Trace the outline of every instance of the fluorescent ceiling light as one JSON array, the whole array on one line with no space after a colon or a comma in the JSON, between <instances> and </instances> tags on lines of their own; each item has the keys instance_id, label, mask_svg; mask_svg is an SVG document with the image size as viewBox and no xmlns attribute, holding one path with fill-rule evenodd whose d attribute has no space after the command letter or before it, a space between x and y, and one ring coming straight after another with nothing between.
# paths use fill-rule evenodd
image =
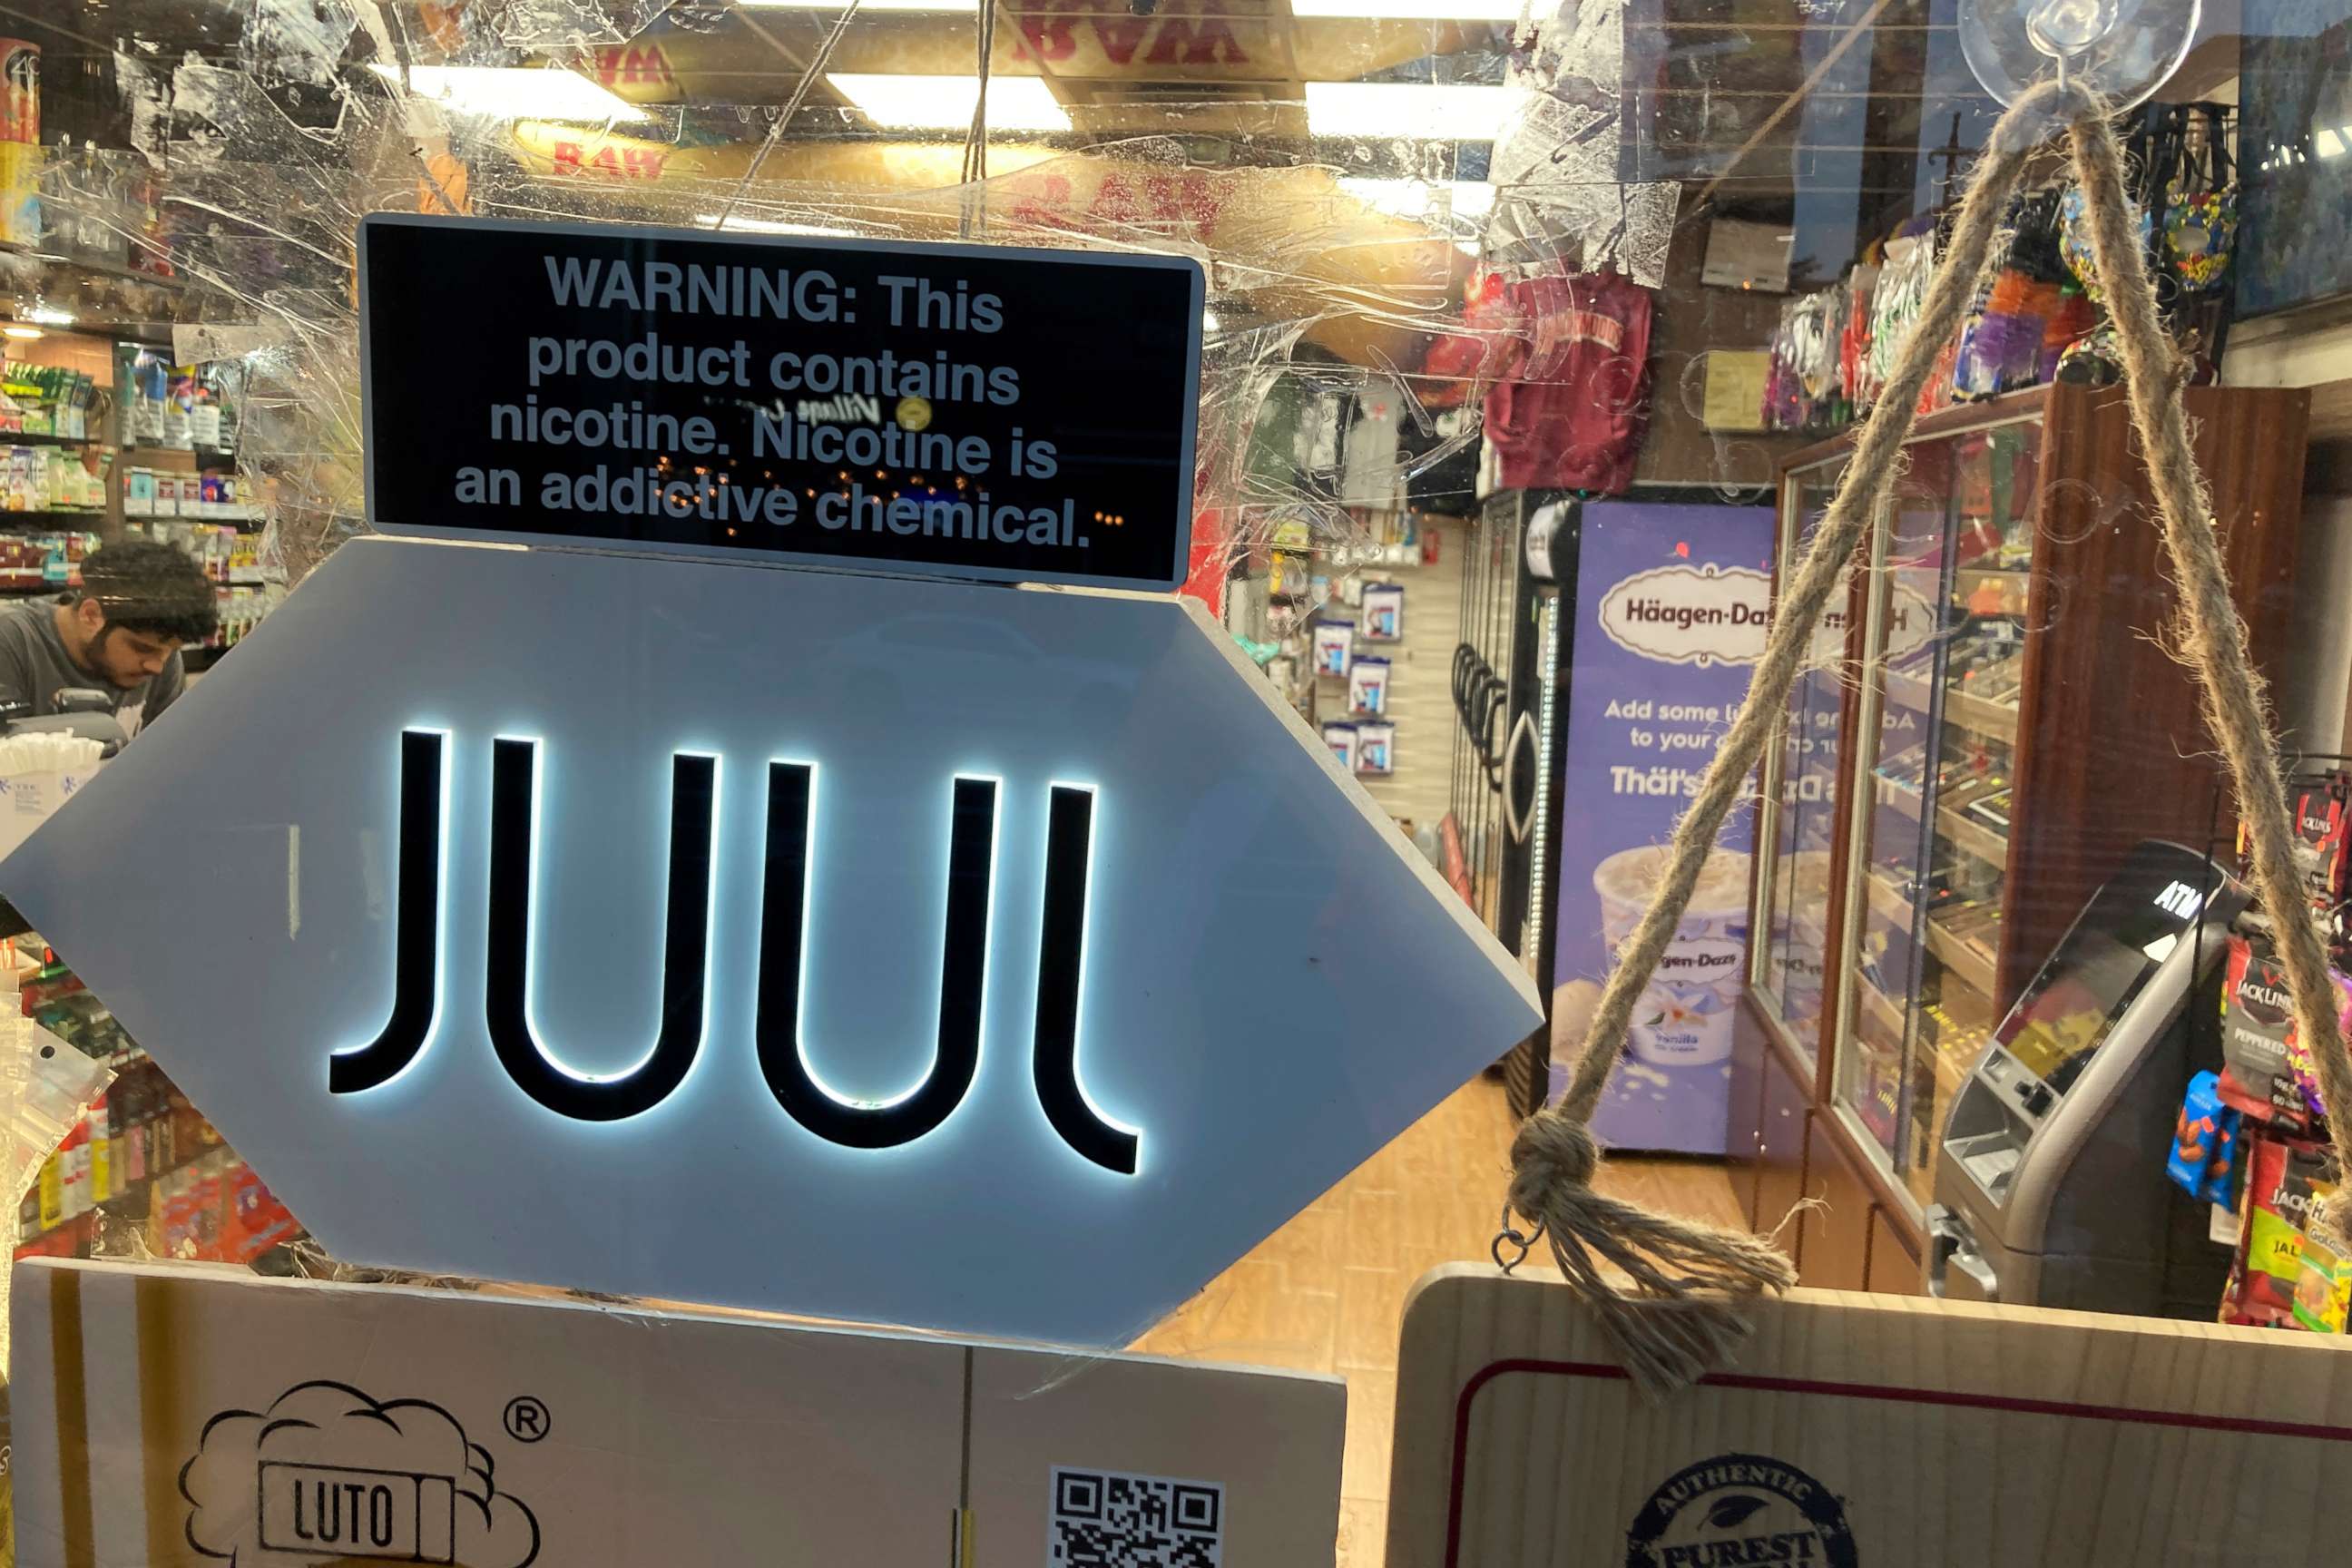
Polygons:
<instances>
[{"instance_id":1,"label":"fluorescent ceiling light","mask_svg":"<svg viewBox=\"0 0 2352 1568\"><path fill-rule=\"evenodd\" d=\"M506 118L590 122L644 120L648 114L579 73L562 68L447 67L412 67L404 73L396 66L375 64L369 68L383 79L457 111Z\"/></svg>"},{"instance_id":2,"label":"fluorescent ceiling light","mask_svg":"<svg viewBox=\"0 0 2352 1568\"><path fill-rule=\"evenodd\" d=\"M41 339L45 334L42 329L38 327L16 324L10 324L0 328L0 335L11 340L26 341Z\"/></svg>"},{"instance_id":3,"label":"fluorescent ceiling light","mask_svg":"<svg viewBox=\"0 0 2352 1568\"><path fill-rule=\"evenodd\" d=\"M828 81L880 128L963 129L970 124L980 88L977 77L893 74L831 73ZM992 75L989 86L988 125L992 131L1069 131L1069 115L1041 78Z\"/></svg>"},{"instance_id":4,"label":"fluorescent ceiling light","mask_svg":"<svg viewBox=\"0 0 2352 1568\"><path fill-rule=\"evenodd\" d=\"M1344 193L1385 214L1413 219L1432 218L1440 199L1450 196L1452 216L1457 219L1481 220L1491 211L1496 188L1485 182L1428 182L1402 179L1342 177L1337 182Z\"/></svg>"},{"instance_id":5,"label":"fluorescent ceiling light","mask_svg":"<svg viewBox=\"0 0 2352 1568\"><path fill-rule=\"evenodd\" d=\"M1504 125L1516 100L1525 96L1520 90L1502 86L1402 83L1307 82L1305 89L1310 133L1318 136L1354 136L1470 141L1492 141Z\"/></svg>"},{"instance_id":6,"label":"fluorescent ceiling light","mask_svg":"<svg viewBox=\"0 0 2352 1568\"><path fill-rule=\"evenodd\" d=\"M1517 22L1522 12L1517 0L1291 0L1293 16L1357 19L1380 19Z\"/></svg>"},{"instance_id":7,"label":"fluorescent ceiling light","mask_svg":"<svg viewBox=\"0 0 2352 1568\"><path fill-rule=\"evenodd\" d=\"M857 237L860 231L846 227L765 219L739 214L728 215L722 224L719 213L707 212L697 215L696 222L698 226L716 228L728 232L740 231L830 237Z\"/></svg>"},{"instance_id":8,"label":"fluorescent ceiling light","mask_svg":"<svg viewBox=\"0 0 2352 1568\"><path fill-rule=\"evenodd\" d=\"M43 326L70 327L77 319L73 313L47 307L35 307L23 312L24 320Z\"/></svg>"}]
</instances>

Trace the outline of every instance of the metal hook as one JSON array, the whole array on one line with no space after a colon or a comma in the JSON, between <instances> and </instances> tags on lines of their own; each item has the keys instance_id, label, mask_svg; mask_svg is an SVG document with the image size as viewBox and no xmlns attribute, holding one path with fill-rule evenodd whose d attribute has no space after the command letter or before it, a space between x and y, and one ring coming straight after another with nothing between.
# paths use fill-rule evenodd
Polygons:
<instances>
[{"instance_id":1,"label":"metal hook","mask_svg":"<svg viewBox=\"0 0 2352 1568\"><path fill-rule=\"evenodd\" d=\"M1545 1226L1539 1219L1531 1232L1523 1233L1512 1224L1512 1210L1507 1203L1501 1213L1499 1231L1490 1245L1490 1256L1502 1273L1507 1278L1523 1262L1533 1246L1545 1236ZM1507 1242L1517 1250L1507 1262L1502 1253Z\"/></svg>"}]
</instances>

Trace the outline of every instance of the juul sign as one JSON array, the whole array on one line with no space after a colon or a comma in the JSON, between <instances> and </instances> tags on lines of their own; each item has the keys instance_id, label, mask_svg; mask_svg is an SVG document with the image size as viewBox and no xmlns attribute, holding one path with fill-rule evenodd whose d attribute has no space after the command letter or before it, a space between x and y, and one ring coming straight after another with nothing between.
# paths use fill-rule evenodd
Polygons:
<instances>
[{"instance_id":1,"label":"juul sign","mask_svg":"<svg viewBox=\"0 0 2352 1568\"><path fill-rule=\"evenodd\" d=\"M765 845L753 1031L761 1073L776 1101L805 1130L832 1143L860 1149L895 1148L931 1133L965 1100L980 1065L998 841L1000 780L958 775L949 789L946 917L940 945L937 1055L916 1086L887 1097L858 1099L830 1089L818 1075L803 1026L818 773L814 763L776 761L767 763ZM680 752L673 758L658 1034L637 1063L619 1072L587 1072L569 1065L531 1018L533 912L539 859L541 742L502 736L492 742L484 1021L494 1053L510 1080L544 1109L584 1121L635 1118L670 1098L693 1069L709 1033L710 963L722 758ZM1076 1056L1095 794L1089 785L1049 785L1035 982L1033 1072L1038 1103L1062 1141L1095 1163L1128 1175L1136 1172L1138 1134L1095 1111L1079 1084ZM415 728L402 735L396 963L390 1019L370 1042L330 1058L330 1092L352 1095L383 1087L410 1069L431 1039L442 996L441 913L446 896L446 810L452 737Z\"/></svg>"},{"instance_id":2,"label":"juul sign","mask_svg":"<svg viewBox=\"0 0 2352 1568\"><path fill-rule=\"evenodd\" d=\"M352 1261L1067 1342L1124 1344L1537 1024L1526 978L1192 602L541 549L362 538L338 550L221 666L0 865L5 892L324 1244ZM1094 1237L1146 1237L1107 1268Z\"/></svg>"}]
</instances>

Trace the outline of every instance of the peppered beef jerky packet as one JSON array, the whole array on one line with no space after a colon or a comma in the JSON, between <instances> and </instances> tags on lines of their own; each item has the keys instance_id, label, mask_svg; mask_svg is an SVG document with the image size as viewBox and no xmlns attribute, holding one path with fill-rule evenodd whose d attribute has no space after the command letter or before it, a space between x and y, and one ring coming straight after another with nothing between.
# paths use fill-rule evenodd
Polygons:
<instances>
[{"instance_id":1,"label":"peppered beef jerky packet","mask_svg":"<svg viewBox=\"0 0 2352 1568\"><path fill-rule=\"evenodd\" d=\"M2234 934L2229 940L2222 1003L2222 1051L2225 1063L2219 1088L2223 1101L2251 1116L2295 1131L2308 1129L2314 1110L2298 1086L2291 1061L2292 1005L2283 967L2276 963L2267 942Z\"/></svg>"},{"instance_id":2,"label":"peppered beef jerky packet","mask_svg":"<svg viewBox=\"0 0 2352 1568\"><path fill-rule=\"evenodd\" d=\"M2308 889L2313 913L2322 921L2332 941L2341 935L2337 913L2352 893L2352 833L2338 777L2303 784L2296 791L2293 853Z\"/></svg>"}]
</instances>

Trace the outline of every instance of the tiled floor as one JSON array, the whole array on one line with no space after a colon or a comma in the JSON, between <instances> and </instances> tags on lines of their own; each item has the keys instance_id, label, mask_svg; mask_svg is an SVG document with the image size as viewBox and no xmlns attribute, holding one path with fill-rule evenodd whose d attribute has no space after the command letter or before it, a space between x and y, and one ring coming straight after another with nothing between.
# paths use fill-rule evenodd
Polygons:
<instances>
[{"instance_id":1,"label":"tiled floor","mask_svg":"<svg viewBox=\"0 0 2352 1568\"><path fill-rule=\"evenodd\" d=\"M1340 1516L1339 1568L1381 1568L1400 1318L1406 1291L1423 1272L1441 1263L1486 1258L1499 1217L1512 1126L1501 1085L1483 1079L1465 1086L1213 1282L1202 1293L1137 1342L1139 1352L1339 1373L1349 1384L1349 1415ZM1719 1166L1699 1161L1626 1159L1604 1164L1604 1191L1730 1226L1741 1223L1728 1178Z\"/></svg>"}]
</instances>

